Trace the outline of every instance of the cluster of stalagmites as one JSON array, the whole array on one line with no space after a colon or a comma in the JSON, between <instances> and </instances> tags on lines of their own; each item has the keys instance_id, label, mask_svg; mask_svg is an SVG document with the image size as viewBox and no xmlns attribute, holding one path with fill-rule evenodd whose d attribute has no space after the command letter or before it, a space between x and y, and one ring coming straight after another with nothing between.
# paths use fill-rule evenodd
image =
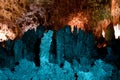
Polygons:
<instances>
[{"instance_id":1,"label":"cluster of stalagmites","mask_svg":"<svg viewBox=\"0 0 120 80\"><path fill-rule=\"evenodd\" d=\"M62 29L57 31L45 30L44 27L40 26L41 27L37 27L37 30L30 30L26 32L25 33L22 38L14 41L9 40L4 43L5 44L1 43L0 52L0 68L1 66L0 74L0 79L5 80L9 80L7 79L14 80L24 80L22 79L31 80L81 80L106 80L111 79L118 80L120 73L120 72L117 66L120 64L116 61L119 59L119 55L117 53L119 53L119 49L117 47L116 50L116 54L115 54L110 46L106 48L97 49L96 46L94 36L90 33L85 32L79 29L75 28L73 32L71 32L71 28L68 26ZM99 52L102 50L103 52ZM118 70L119 71L116 71L114 70ZM100 54L103 53L104 52L104 54ZM113 70L115 71L114 73Z\"/></svg>"}]
</instances>

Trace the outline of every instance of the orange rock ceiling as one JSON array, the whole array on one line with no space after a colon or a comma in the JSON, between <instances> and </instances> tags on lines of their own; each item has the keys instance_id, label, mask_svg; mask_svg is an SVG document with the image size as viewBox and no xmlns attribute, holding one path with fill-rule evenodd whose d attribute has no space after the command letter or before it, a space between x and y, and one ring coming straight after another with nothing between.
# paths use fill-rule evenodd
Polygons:
<instances>
[{"instance_id":1,"label":"orange rock ceiling","mask_svg":"<svg viewBox=\"0 0 120 80\"><path fill-rule=\"evenodd\" d=\"M17 36L12 39L14 39L20 35L19 32L23 32L22 33L30 28L31 29L38 26L40 24L41 24L45 25L47 29L59 30L59 29L63 27L67 24L72 26L73 27L74 25L87 31L91 31L99 37L101 34L103 29L104 31L105 29L105 27L109 24L109 20L113 21L114 25L115 25L118 23L120 23L119 19L120 17L120 1L118 0L81 0L83 1L77 0L1 0L0 3L0 22L1 24L5 24L9 26L7 29L11 28L10 29L10 31ZM30 26L31 24L35 26ZM14 25L9 25L9 24L13 24ZM85 24L86 26L83 25ZM1 28L3 27L2 25ZM17 28L12 28L15 27ZM31 8L32 6L32 10ZM3 32L2 34L4 34ZM23 30L24 29L26 30Z\"/></svg>"}]
</instances>

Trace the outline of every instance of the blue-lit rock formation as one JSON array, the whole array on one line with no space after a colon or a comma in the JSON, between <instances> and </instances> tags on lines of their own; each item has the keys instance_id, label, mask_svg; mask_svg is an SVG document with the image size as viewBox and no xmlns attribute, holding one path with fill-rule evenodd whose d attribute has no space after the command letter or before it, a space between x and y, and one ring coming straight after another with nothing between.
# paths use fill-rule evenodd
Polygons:
<instances>
[{"instance_id":1,"label":"blue-lit rock formation","mask_svg":"<svg viewBox=\"0 0 120 80\"><path fill-rule=\"evenodd\" d=\"M14 49L15 62L18 62L22 59L23 55L23 45L24 47L22 40L16 40L14 44L13 50Z\"/></svg>"},{"instance_id":2,"label":"blue-lit rock formation","mask_svg":"<svg viewBox=\"0 0 120 80\"><path fill-rule=\"evenodd\" d=\"M92 33L88 33L76 28L75 27L73 32L71 32L71 28L68 26L55 32L56 31L46 30L41 26L35 31L33 30L26 32L22 38L14 41L8 40L10 41L5 42L5 47L2 42L0 45L0 80L119 80L120 78L120 70L119 65L120 65L118 61L120 57L119 52L120 52L118 47L114 47L119 44L119 40L114 42L110 45L106 47L98 49L96 46L94 37Z\"/></svg>"},{"instance_id":3,"label":"blue-lit rock formation","mask_svg":"<svg viewBox=\"0 0 120 80\"><path fill-rule=\"evenodd\" d=\"M50 49L50 46L52 41L53 31L49 31L46 33L44 33L44 35L42 39L41 40L40 51L39 56L40 54L40 63L50 62L49 61L50 52L49 54Z\"/></svg>"},{"instance_id":4,"label":"blue-lit rock formation","mask_svg":"<svg viewBox=\"0 0 120 80\"><path fill-rule=\"evenodd\" d=\"M31 79L34 80L77 80L75 79L80 80L109 80L111 78L113 71L112 73L113 68L114 67L106 63L101 60L97 60L93 63L96 65L90 67L88 71L83 71L81 67L83 65L79 64L78 65L80 66L75 66L79 68L78 69L76 72L72 67L75 67L68 62L66 61L65 60L63 68L60 68L58 65L49 63L45 63L44 66L39 67L35 67L35 66L34 62L31 62L25 59L21 60L20 60L20 64L19 65L15 67L15 71L13 72L12 73L9 69L5 68L1 70L0 71L0 79L3 80L31 80ZM79 77L75 77L76 74Z\"/></svg>"},{"instance_id":5,"label":"blue-lit rock formation","mask_svg":"<svg viewBox=\"0 0 120 80\"><path fill-rule=\"evenodd\" d=\"M56 35L56 39L57 55L57 59L59 64L63 62L64 60L65 59L71 62L73 58L74 59L80 60L81 57L89 57L89 58L96 54L95 47L95 41L94 36L90 33L86 33L83 31L76 28L75 27L75 31L72 33L70 28L71 27L67 26L65 28L58 31Z\"/></svg>"}]
</instances>

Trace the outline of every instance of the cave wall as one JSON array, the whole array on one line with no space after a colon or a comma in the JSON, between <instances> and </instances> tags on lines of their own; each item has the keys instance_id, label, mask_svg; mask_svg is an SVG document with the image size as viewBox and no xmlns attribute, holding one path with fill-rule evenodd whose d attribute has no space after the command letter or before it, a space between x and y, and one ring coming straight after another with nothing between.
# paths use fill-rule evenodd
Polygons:
<instances>
[{"instance_id":1,"label":"cave wall","mask_svg":"<svg viewBox=\"0 0 120 80\"><path fill-rule=\"evenodd\" d=\"M1 0L0 7L0 22L3 24L10 25L10 26L8 26L15 35L16 36L14 39L21 36L22 35L28 30L31 29L37 29L35 28L39 25L43 25L47 28L46 29L58 30L62 28L67 24L73 26L79 26L77 27L87 31L93 32L96 35L94 36L101 35L102 31L101 29L102 29L108 25L105 20L107 20L107 22L109 22L109 18L115 25L118 23L119 23L119 10L120 12L119 5L120 5L119 0L81 0L83 1L77 0L37 0ZM15 29L15 31L13 27L17 28ZM10 24L8 23L11 23L11 25ZM8 39L10 39L9 37Z\"/></svg>"}]
</instances>

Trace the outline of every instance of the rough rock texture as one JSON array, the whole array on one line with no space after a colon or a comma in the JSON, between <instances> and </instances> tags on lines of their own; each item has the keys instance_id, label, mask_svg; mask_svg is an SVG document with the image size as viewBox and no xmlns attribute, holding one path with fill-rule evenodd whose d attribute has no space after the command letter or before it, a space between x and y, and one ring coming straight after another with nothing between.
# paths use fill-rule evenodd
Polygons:
<instances>
[{"instance_id":1,"label":"rough rock texture","mask_svg":"<svg viewBox=\"0 0 120 80\"><path fill-rule=\"evenodd\" d=\"M24 34L24 32L30 29L36 29L36 28L39 24L44 25L45 25L47 29L50 29L57 30L63 27L64 27L64 25L68 24L72 25L72 29L74 25L75 26L79 26L78 27L83 29L84 30L94 32L94 27L96 31L96 29L100 27L99 26L98 24L102 21L103 21L101 28L106 27L104 19L111 19L112 15L113 17L113 22L116 26L117 23L119 23L119 10L120 12L119 5L119 0L85 0L81 1L77 0L72 1L70 0L6 0L1 0L0 3L0 23L2 23L2 25L4 20L7 21L3 24L9 25L8 22L12 23L13 24L9 27L12 27L12 32L16 31L15 32L15 38L11 38L13 39L17 38ZM101 34L102 31L101 30L97 30L99 31L95 33L99 33ZM14 27L16 28L14 31L13 25L15 25ZM5 38L10 39L9 37L7 38L7 37ZM4 41L3 39L1 42ZM95 35L97 36L99 34Z\"/></svg>"},{"instance_id":2,"label":"rough rock texture","mask_svg":"<svg viewBox=\"0 0 120 80\"><path fill-rule=\"evenodd\" d=\"M52 41L53 31L48 31L46 34L45 32L43 38L41 38L40 52L39 54L40 58L40 62L42 63L49 62L49 58L50 54L49 52L50 50L50 46Z\"/></svg>"},{"instance_id":3,"label":"rough rock texture","mask_svg":"<svg viewBox=\"0 0 120 80\"><path fill-rule=\"evenodd\" d=\"M45 22L46 15L46 11L44 7L42 6L45 2L41 0L37 0L41 2L39 2L32 0L34 1L28 0L1 0L0 3L0 25L1 23L0 28L0 42L1 42L5 41L9 39L13 40L17 38L20 38L24 33L25 32L30 29L36 29L38 25L42 24L43 25L46 21ZM43 4L38 4L38 3L42 3ZM45 1L48 2L50 1ZM6 27L7 25L7 29Z\"/></svg>"},{"instance_id":4,"label":"rough rock texture","mask_svg":"<svg viewBox=\"0 0 120 80\"><path fill-rule=\"evenodd\" d=\"M35 67L35 64L33 62L27 61L28 60L24 59L22 60L21 60L19 65L15 67L15 71L13 72L12 72L8 69L7 68L0 70L0 79L9 80L7 79L12 80L24 80L22 79L31 80L29 79L36 80L49 80L47 79L54 80L77 80L75 79L80 80L106 80L110 79L111 76L112 78L112 74L113 66L112 66L109 64L103 63L105 62L101 60L97 60L93 63L95 63L95 65L90 67L89 70L90 71L83 71L81 67L81 70L79 70L80 68L79 66L77 72L75 72L73 68L71 68L76 66L71 65L69 62L65 61L64 64L63 68L61 68L57 65L56 64L46 63L40 67ZM76 73L78 77L75 76ZM82 66L82 64L77 64L80 65ZM97 70L97 74L96 72Z\"/></svg>"},{"instance_id":5,"label":"rough rock texture","mask_svg":"<svg viewBox=\"0 0 120 80\"><path fill-rule=\"evenodd\" d=\"M39 59L39 49L40 41L43 36L43 34L45 30L43 26L39 26L36 31L32 30L30 30L25 33L21 39L15 40L14 41L12 40L5 41L4 43L0 43L0 60L2 61L0 65L1 65L0 67L6 67L13 68L13 66L15 66L19 61L20 60L24 58L28 59L26 60L34 61L34 59L36 64L37 64L36 59L36 55ZM39 44L36 44L37 43Z\"/></svg>"},{"instance_id":6,"label":"rough rock texture","mask_svg":"<svg viewBox=\"0 0 120 80\"><path fill-rule=\"evenodd\" d=\"M66 27L58 31L57 32L55 37L55 33L53 36L53 31L44 32L44 29L43 27L37 29L40 31L33 32L31 29L31 34L28 30L28 33L33 35L31 36L27 37L28 39L28 43L27 43L22 39L14 41L9 40L9 41L5 42L7 43L6 48L1 45L0 46L0 58L1 62L0 67L1 67L0 72L0 79L8 80L24 80L22 79L31 80L29 79L38 80L49 80L47 79L54 80L81 80L108 80L112 79L113 80L117 80L119 79L120 71L120 63L118 62L120 58L120 54L119 56L120 51L119 47L120 42L115 41L111 42L111 45L104 48L100 48L101 50L96 53L96 49L100 49L95 46L95 42L93 34L85 32L82 30L75 28L74 29L73 34L71 31L69 26L64 26ZM36 42L29 43L33 40L29 38L33 36L34 34L35 35L33 38L36 37L34 41ZM54 55L53 62L50 62L50 59L51 55ZM52 48L50 47L53 47L53 49L56 49L55 52L51 50ZM30 47L26 45L31 43L31 48ZM21 58L21 54L23 54L22 60ZM106 49L106 52L104 52L104 49ZM32 49L34 47L35 45L35 49ZM42 31L45 34L43 35ZM52 39L56 38L56 40ZM40 35L37 34L41 33ZM55 44L54 45L54 46L51 45ZM17 53L20 52L22 53ZM103 54L104 56L101 55Z\"/></svg>"},{"instance_id":7,"label":"rough rock texture","mask_svg":"<svg viewBox=\"0 0 120 80\"><path fill-rule=\"evenodd\" d=\"M2 23L0 23L0 42L2 42L10 39L13 40L15 39L18 34L19 30L18 32L19 29L12 23L14 22L9 22L5 21Z\"/></svg>"},{"instance_id":8,"label":"rough rock texture","mask_svg":"<svg viewBox=\"0 0 120 80\"><path fill-rule=\"evenodd\" d=\"M112 0L111 11L111 13L113 17L113 22L115 26L117 23L120 23L120 13L119 15L120 11L120 6L119 8L120 4L120 1L118 0Z\"/></svg>"},{"instance_id":9,"label":"rough rock texture","mask_svg":"<svg viewBox=\"0 0 120 80\"><path fill-rule=\"evenodd\" d=\"M64 60L62 59L64 58L71 62L71 60L75 58L75 59L80 60L80 57L87 56L85 57L90 57L90 55L95 54L95 43L94 36L90 33L85 33L84 31L80 30L78 30L78 32L71 33L71 30L69 26L66 26L65 28L57 32L56 38L57 54L58 63Z\"/></svg>"},{"instance_id":10,"label":"rough rock texture","mask_svg":"<svg viewBox=\"0 0 120 80\"><path fill-rule=\"evenodd\" d=\"M0 16L1 16L0 20L4 19L8 19L12 21L16 19L16 17L20 16L20 14L24 11L25 11L26 4L26 0L1 0L0 3ZM14 16L13 17L13 15L14 15Z\"/></svg>"},{"instance_id":11,"label":"rough rock texture","mask_svg":"<svg viewBox=\"0 0 120 80\"><path fill-rule=\"evenodd\" d=\"M24 46L22 40L16 40L14 44L13 50L14 49L15 62L19 62L23 57L23 48Z\"/></svg>"}]
</instances>

